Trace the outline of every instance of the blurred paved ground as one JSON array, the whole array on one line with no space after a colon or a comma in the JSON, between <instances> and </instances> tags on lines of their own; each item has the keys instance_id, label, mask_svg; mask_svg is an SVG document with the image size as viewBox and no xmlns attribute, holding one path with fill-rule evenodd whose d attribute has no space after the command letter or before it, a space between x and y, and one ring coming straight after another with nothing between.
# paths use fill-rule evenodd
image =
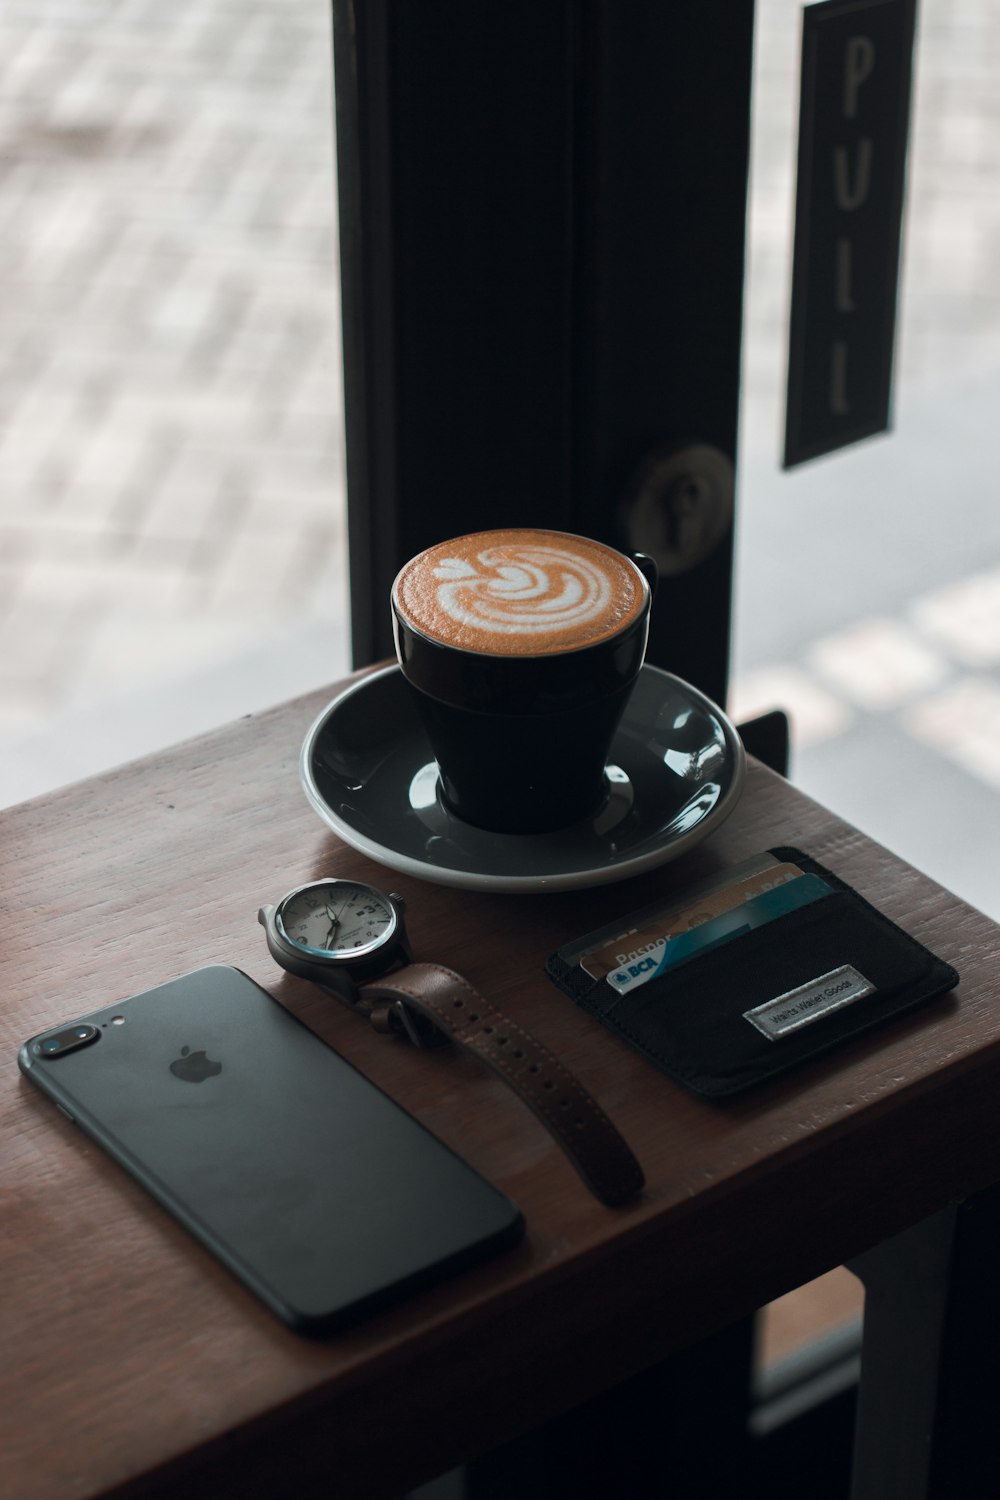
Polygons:
<instances>
[{"instance_id":1,"label":"blurred paved ground","mask_svg":"<svg viewBox=\"0 0 1000 1500\"><path fill-rule=\"evenodd\" d=\"M348 664L329 10L326 0L8 0L0 12L0 702L0 802L12 802L336 677ZM780 701L794 712L797 781L973 900L1000 915L1000 876L991 867L1000 809L1000 526L994 453L1000 385L1000 14L989 0L922 0L894 435L783 475L778 466L793 183L799 7L790 0L760 0L733 707L737 716Z\"/></svg>"},{"instance_id":2,"label":"blurred paved ground","mask_svg":"<svg viewBox=\"0 0 1000 1500\"><path fill-rule=\"evenodd\" d=\"M8 748L1 800L35 791L334 676L348 661L341 639L345 595L341 398L329 14L322 0L8 0L0 12L0 580L0 733Z\"/></svg>"}]
</instances>

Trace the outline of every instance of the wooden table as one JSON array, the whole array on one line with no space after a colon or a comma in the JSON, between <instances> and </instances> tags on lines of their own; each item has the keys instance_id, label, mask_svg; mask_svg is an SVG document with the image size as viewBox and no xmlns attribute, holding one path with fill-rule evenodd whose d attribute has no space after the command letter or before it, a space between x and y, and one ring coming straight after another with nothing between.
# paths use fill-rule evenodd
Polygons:
<instances>
[{"instance_id":1,"label":"wooden table","mask_svg":"<svg viewBox=\"0 0 1000 1500\"><path fill-rule=\"evenodd\" d=\"M393 1495L566 1409L1000 1179L995 1077L1000 1051L1000 931L993 923L754 762L737 812L697 850L643 878L591 891L528 897L462 893L387 872L344 846L310 811L297 781L298 749L330 689L0 815L0 890L4 909L0 1123L0 1446L3 1494L12 1500L148 1493L279 1494L291 1453L301 1496L312 1482L342 1496ZM520 1203L528 1233L521 1246L326 1343L307 1342L286 1330L19 1075L15 1052L29 1034L197 967L223 961L241 967ZM561 942L778 842L802 845L960 970L960 990L724 1106L698 1098L669 1082L576 1009L543 974L543 961ZM256 920L257 907L310 877L345 874L403 891L416 953L457 968L570 1064L624 1133L646 1170L647 1192L627 1208L609 1210L591 1196L531 1114L492 1076L452 1050L422 1052L377 1035L354 1015L273 967Z\"/></svg>"}]
</instances>

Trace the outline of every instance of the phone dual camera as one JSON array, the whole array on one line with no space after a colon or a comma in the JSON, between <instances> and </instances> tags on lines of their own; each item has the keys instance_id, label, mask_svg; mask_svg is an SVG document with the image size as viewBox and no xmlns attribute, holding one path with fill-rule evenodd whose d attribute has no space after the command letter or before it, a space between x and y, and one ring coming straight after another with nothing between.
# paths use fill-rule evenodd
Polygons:
<instances>
[{"instance_id":1,"label":"phone dual camera","mask_svg":"<svg viewBox=\"0 0 1000 1500\"><path fill-rule=\"evenodd\" d=\"M99 1038L100 1030L95 1026L88 1023L78 1023L34 1041L31 1051L37 1056L47 1058L58 1057L91 1044Z\"/></svg>"}]
</instances>

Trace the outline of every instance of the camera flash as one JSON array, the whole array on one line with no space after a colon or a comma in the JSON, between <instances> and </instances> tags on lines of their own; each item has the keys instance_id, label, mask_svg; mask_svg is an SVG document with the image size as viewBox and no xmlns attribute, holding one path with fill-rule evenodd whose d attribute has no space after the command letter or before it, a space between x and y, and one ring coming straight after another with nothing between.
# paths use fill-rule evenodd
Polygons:
<instances>
[{"instance_id":1,"label":"camera flash","mask_svg":"<svg viewBox=\"0 0 1000 1500\"><path fill-rule=\"evenodd\" d=\"M120 1026L125 1024L125 1015L117 1015L112 1018L111 1025Z\"/></svg>"}]
</instances>

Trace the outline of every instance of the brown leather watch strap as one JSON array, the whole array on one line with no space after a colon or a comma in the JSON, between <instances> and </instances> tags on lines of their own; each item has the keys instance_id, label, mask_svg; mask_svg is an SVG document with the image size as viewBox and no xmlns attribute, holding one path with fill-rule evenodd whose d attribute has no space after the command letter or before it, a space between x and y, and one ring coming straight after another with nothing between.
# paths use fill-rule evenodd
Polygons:
<instances>
[{"instance_id":1,"label":"brown leather watch strap","mask_svg":"<svg viewBox=\"0 0 1000 1500\"><path fill-rule=\"evenodd\" d=\"M360 988L359 997L378 1029L393 1030L391 1020L396 1004L429 1020L452 1039L470 1050L502 1077L545 1124L595 1195L606 1204L616 1206L637 1194L645 1184L642 1169L625 1141L594 1099L546 1047L492 1005L459 974L438 964L416 962Z\"/></svg>"}]
</instances>

